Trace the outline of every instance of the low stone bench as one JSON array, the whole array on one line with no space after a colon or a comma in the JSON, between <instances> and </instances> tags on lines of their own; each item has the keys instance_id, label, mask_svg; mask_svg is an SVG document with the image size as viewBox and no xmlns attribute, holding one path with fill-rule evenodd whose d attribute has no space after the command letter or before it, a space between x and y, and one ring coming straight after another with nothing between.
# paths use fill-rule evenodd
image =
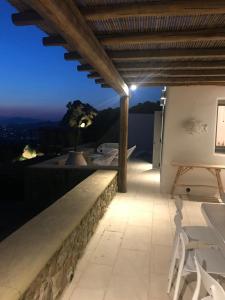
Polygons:
<instances>
[{"instance_id":1,"label":"low stone bench","mask_svg":"<svg viewBox=\"0 0 225 300\"><path fill-rule=\"evenodd\" d=\"M58 299L67 284L72 280L77 261L82 254L88 241L96 229L98 222L104 214L107 207L117 190L117 171L109 170L99 170L94 173L37 216L23 226L3 241L0 245L0 299L5 300L47 300Z\"/></svg>"}]
</instances>

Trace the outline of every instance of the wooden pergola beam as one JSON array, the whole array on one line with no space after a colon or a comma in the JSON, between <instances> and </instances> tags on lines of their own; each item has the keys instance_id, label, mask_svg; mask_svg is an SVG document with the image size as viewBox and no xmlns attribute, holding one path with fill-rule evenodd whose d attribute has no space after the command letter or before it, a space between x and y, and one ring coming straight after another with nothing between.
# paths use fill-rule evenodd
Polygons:
<instances>
[{"instance_id":1,"label":"wooden pergola beam","mask_svg":"<svg viewBox=\"0 0 225 300\"><path fill-rule=\"evenodd\" d=\"M68 52L64 54L64 59L68 61L74 61L82 59L81 55L76 51L72 51L74 52Z\"/></svg>"},{"instance_id":2,"label":"wooden pergola beam","mask_svg":"<svg viewBox=\"0 0 225 300\"><path fill-rule=\"evenodd\" d=\"M34 25L38 25L42 23L43 22L43 18L37 13L33 10L28 10L26 11L12 14L12 19L13 23L17 26L23 26Z\"/></svg>"},{"instance_id":3,"label":"wooden pergola beam","mask_svg":"<svg viewBox=\"0 0 225 300\"><path fill-rule=\"evenodd\" d=\"M190 77L178 77L180 76L170 78L166 77L154 76L156 77L146 78L141 79L135 78L127 79L126 82L129 85L136 84L134 85L139 85L151 83L160 83L169 82L173 83L190 82L224 82L225 84L225 76L214 76ZM104 79L98 79L94 81L98 84L105 84L105 83Z\"/></svg>"},{"instance_id":4,"label":"wooden pergola beam","mask_svg":"<svg viewBox=\"0 0 225 300\"><path fill-rule=\"evenodd\" d=\"M59 35L50 35L52 36L44 37L42 40L43 45L46 46L63 46L63 47L67 46L67 43L64 38L63 38Z\"/></svg>"},{"instance_id":5,"label":"wooden pergola beam","mask_svg":"<svg viewBox=\"0 0 225 300\"><path fill-rule=\"evenodd\" d=\"M96 78L100 78L101 76L96 72L92 72L86 76L91 79ZM120 73L122 76L121 72Z\"/></svg>"},{"instance_id":6,"label":"wooden pergola beam","mask_svg":"<svg viewBox=\"0 0 225 300\"><path fill-rule=\"evenodd\" d=\"M134 61L152 59L167 59L174 58L172 59L189 58L206 58L225 57L225 48L215 49L203 48L201 49L160 49L154 50L156 49L150 50L127 50L113 51L109 51L107 52L111 59L115 61Z\"/></svg>"},{"instance_id":7,"label":"wooden pergola beam","mask_svg":"<svg viewBox=\"0 0 225 300\"><path fill-rule=\"evenodd\" d=\"M95 70L90 64L81 64L83 65L78 65L77 67L77 71L83 72L83 71L87 72L91 72Z\"/></svg>"},{"instance_id":8,"label":"wooden pergola beam","mask_svg":"<svg viewBox=\"0 0 225 300\"><path fill-rule=\"evenodd\" d=\"M183 69L185 70L153 70L147 71L149 70L137 71L122 71L120 72L121 76L125 79L134 78L152 77L157 76L170 77L174 77L178 76L182 77L195 76L215 76L215 77L223 75L225 76L225 69L206 69L198 70L200 69L187 70ZM101 78L101 77L97 72L93 72L89 74L86 76L89 78Z\"/></svg>"},{"instance_id":9,"label":"wooden pergola beam","mask_svg":"<svg viewBox=\"0 0 225 300\"><path fill-rule=\"evenodd\" d=\"M163 32L157 32L137 33L133 34L133 33L126 34L122 33L118 33L109 35L97 36L103 46L110 46L124 44L122 45L135 44L144 44L149 43L153 44L162 43L185 42L213 41L225 40L225 28L213 28L211 29L200 29L191 31Z\"/></svg>"},{"instance_id":10,"label":"wooden pergola beam","mask_svg":"<svg viewBox=\"0 0 225 300\"><path fill-rule=\"evenodd\" d=\"M191 82L176 82L164 81L162 82L158 82L144 83L137 85L140 87L146 87L163 86L183 86L196 85L207 86L205 85L220 86L225 86L225 82L201 82L195 81ZM111 86L107 84L101 84L101 87L104 88L111 88Z\"/></svg>"},{"instance_id":11,"label":"wooden pergola beam","mask_svg":"<svg viewBox=\"0 0 225 300\"><path fill-rule=\"evenodd\" d=\"M157 70L175 70L182 69L180 70L189 69L224 69L225 67L225 60L220 60L216 61L165 61L137 62L125 62L115 63L117 70L122 71L140 71L146 70L150 71ZM91 65L87 64L83 64L76 67L78 71L83 71L94 72L96 71Z\"/></svg>"},{"instance_id":12,"label":"wooden pergola beam","mask_svg":"<svg viewBox=\"0 0 225 300\"><path fill-rule=\"evenodd\" d=\"M131 78L133 79L128 79L126 80L127 84L131 85L134 84L140 85L141 84L150 83L154 82L163 83L164 81L176 83L174 82L195 82L193 81L202 82L224 82L225 84L225 76L218 76L214 77L210 76L194 77L181 77L177 76L177 77L168 78L162 77L157 77L147 78L142 80ZM97 82L100 83L106 83L104 82Z\"/></svg>"},{"instance_id":13,"label":"wooden pergola beam","mask_svg":"<svg viewBox=\"0 0 225 300\"><path fill-rule=\"evenodd\" d=\"M214 49L212 48L203 48L201 49L174 49L140 50L129 50L111 51L107 51L108 56L115 61L137 61L151 59L168 59L172 58L172 59L195 58L221 58L225 57L225 48ZM78 60L82 59L78 52L74 51L75 52L69 52L64 54L65 60L71 61Z\"/></svg>"},{"instance_id":14,"label":"wooden pergola beam","mask_svg":"<svg viewBox=\"0 0 225 300\"><path fill-rule=\"evenodd\" d=\"M129 4L131 3L112 5L108 5L86 8L81 8L81 12L87 20L102 20L120 18L138 17L151 16L179 16L194 15L217 14L225 14L225 0L205 0L204 2L199 0L192 1L182 0L175 0L173 1L165 1L141 3L137 3Z\"/></svg>"},{"instance_id":15,"label":"wooden pergola beam","mask_svg":"<svg viewBox=\"0 0 225 300\"><path fill-rule=\"evenodd\" d=\"M141 83L137 86L141 87L145 87L160 86L182 86L199 85L204 86L208 85L215 86L225 86L225 82L209 81L210 82L206 81L202 82L196 81L184 81L176 82L165 81L161 82Z\"/></svg>"},{"instance_id":16,"label":"wooden pergola beam","mask_svg":"<svg viewBox=\"0 0 225 300\"><path fill-rule=\"evenodd\" d=\"M144 71L139 72L125 71L121 72L122 77L127 79L132 78L149 78L158 76L169 77L177 77L175 76L184 77L201 77L208 76L212 77L225 76L225 69L206 69L198 70L195 69L191 70L162 70Z\"/></svg>"},{"instance_id":17,"label":"wooden pergola beam","mask_svg":"<svg viewBox=\"0 0 225 300\"><path fill-rule=\"evenodd\" d=\"M92 65L95 70L99 72L104 80L109 84L121 95L128 95L129 90L126 84L123 80L97 39L89 27L81 14L74 1L70 0L59 1L51 0L24 0L24 3L28 5L50 24L67 43L70 47L76 49L87 62Z\"/></svg>"}]
</instances>

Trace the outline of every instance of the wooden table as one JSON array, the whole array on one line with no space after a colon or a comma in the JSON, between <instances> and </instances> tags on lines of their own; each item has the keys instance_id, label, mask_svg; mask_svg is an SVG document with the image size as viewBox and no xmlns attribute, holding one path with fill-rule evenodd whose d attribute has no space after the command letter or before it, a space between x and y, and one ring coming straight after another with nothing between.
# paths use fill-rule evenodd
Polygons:
<instances>
[{"instance_id":1,"label":"wooden table","mask_svg":"<svg viewBox=\"0 0 225 300\"><path fill-rule=\"evenodd\" d=\"M217 204L207 203L203 203L201 207L202 212L205 219L209 227L211 227L216 235L218 240L218 244L224 255L225 257L225 204Z\"/></svg>"},{"instance_id":2,"label":"wooden table","mask_svg":"<svg viewBox=\"0 0 225 300\"><path fill-rule=\"evenodd\" d=\"M183 187L187 186L185 187L191 186L200 187L217 188L219 191L220 197L222 198L224 193L223 184L221 178L220 173L222 169L225 169L225 165L214 165L204 164L190 163L186 163L172 162L172 166L173 166L177 167L177 171L175 176L171 190L171 196L173 199L176 187L180 186ZM214 186L210 185L188 184L180 184L179 181L180 177L182 176L191 170L196 169L196 168L201 169L205 169L215 177L217 185Z\"/></svg>"}]
</instances>

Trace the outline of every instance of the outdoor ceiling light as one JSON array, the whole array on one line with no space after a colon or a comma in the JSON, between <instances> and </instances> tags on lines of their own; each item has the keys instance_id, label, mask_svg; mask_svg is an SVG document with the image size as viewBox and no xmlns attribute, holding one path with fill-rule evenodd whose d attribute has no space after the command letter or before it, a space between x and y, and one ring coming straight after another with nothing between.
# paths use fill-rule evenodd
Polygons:
<instances>
[{"instance_id":1,"label":"outdoor ceiling light","mask_svg":"<svg viewBox=\"0 0 225 300\"><path fill-rule=\"evenodd\" d=\"M130 86L130 90L133 91L135 91L137 89L137 85L134 85L134 84Z\"/></svg>"}]
</instances>

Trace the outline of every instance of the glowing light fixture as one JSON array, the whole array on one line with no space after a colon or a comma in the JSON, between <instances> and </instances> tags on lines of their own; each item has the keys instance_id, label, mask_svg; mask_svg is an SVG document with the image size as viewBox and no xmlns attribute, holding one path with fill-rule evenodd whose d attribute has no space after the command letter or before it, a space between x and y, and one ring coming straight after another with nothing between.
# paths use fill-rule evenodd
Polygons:
<instances>
[{"instance_id":1,"label":"glowing light fixture","mask_svg":"<svg viewBox=\"0 0 225 300\"><path fill-rule=\"evenodd\" d=\"M85 127L85 123L83 121L80 125L80 128L84 128Z\"/></svg>"},{"instance_id":2,"label":"glowing light fixture","mask_svg":"<svg viewBox=\"0 0 225 300\"><path fill-rule=\"evenodd\" d=\"M134 84L130 86L130 90L133 91L135 91L137 89L137 85L134 85Z\"/></svg>"}]
</instances>

